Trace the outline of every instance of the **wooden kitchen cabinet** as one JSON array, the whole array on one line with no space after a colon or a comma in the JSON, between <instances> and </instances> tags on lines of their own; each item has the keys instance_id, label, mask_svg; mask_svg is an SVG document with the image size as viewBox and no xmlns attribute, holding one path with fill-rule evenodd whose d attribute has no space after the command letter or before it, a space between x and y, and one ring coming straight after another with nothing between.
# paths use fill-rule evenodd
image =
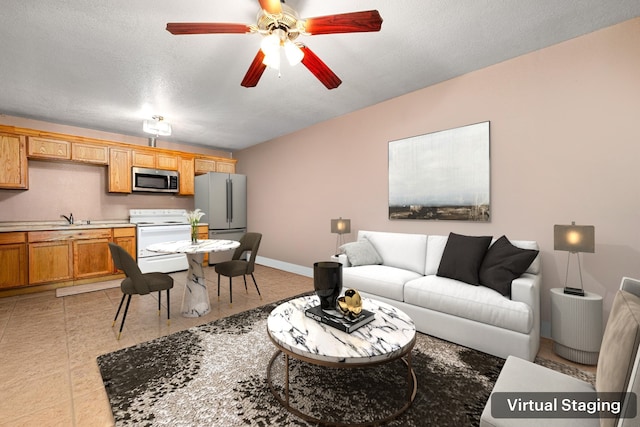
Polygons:
<instances>
[{"instance_id":1,"label":"wooden kitchen cabinet","mask_svg":"<svg viewBox=\"0 0 640 427\"><path fill-rule=\"evenodd\" d=\"M153 151L149 150L139 149L135 149L131 150L131 163L133 167L156 168L156 155Z\"/></svg>"},{"instance_id":2,"label":"wooden kitchen cabinet","mask_svg":"<svg viewBox=\"0 0 640 427\"><path fill-rule=\"evenodd\" d=\"M136 227L127 227L123 228L113 228L113 242L118 245L124 248L133 258L133 259L137 259L136 234ZM117 269L114 265L113 272L117 272Z\"/></svg>"},{"instance_id":3,"label":"wooden kitchen cabinet","mask_svg":"<svg viewBox=\"0 0 640 427\"><path fill-rule=\"evenodd\" d=\"M195 161L195 175L204 174L210 172L235 173L235 165L236 161L229 159L229 161L224 159L196 158Z\"/></svg>"},{"instance_id":4,"label":"wooden kitchen cabinet","mask_svg":"<svg viewBox=\"0 0 640 427\"><path fill-rule=\"evenodd\" d=\"M28 285L27 277L28 269L26 234L25 232L8 232L6 233L0 233L0 289L19 287Z\"/></svg>"},{"instance_id":5,"label":"wooden kitchen cabinet","mask_svg":"<svg viewBox=\"0 0 640 427\"><path fill-rule=\"evenodd\" d=\"M216 163L216 172L227 173L235 173L235 163L222 161L218 160Z\"/></svg>"},{"instance_id":6,"label":"wooden kitchen cabinet","mask_svg":"<svg viewBox=\"0 0 640 427\"><path fill-rule=\"evenodd\" d=\"M69 141L29 136L28 139L28 157L31 158L49 159L60 160L71 160L71 144Z\"/></svg>"},{"instance_id":7,"label":"wooden kitchen cabinet","mask_svg":"<svg viewBox=\"0 0 640 427\"><path fill-rule=\"evenodd\" d=\"M108 191L114 193L132 193L131 166L178 171L181 175L180 195L193 195L192 184L194 176L210 172L235 173L237 160L231 158L166 149L107 141L88 137L0 125L0 189L28 189L28 158L43 160L58 160L101 165L108 165Z\"/></svg>"},{"instance_id":8,"label":"wooden kitchen cabinet","mask_svg":"<svg viewBox=\"0 0 640 427\"><path fill-rule=\"evenodd\" d=\"M209 238L208 233L208 225L198 225L198 239L201 240L206 240ZM208 265L209 255L209 253L205 253L204 256L203 261L203 265Z\"/></svg>"},{"instance_id":9,"label":"wooden kitchen cabinet","mask_svg":"<svg viewBox=\"0 0 640 427\"><path fill-rule=\"evenodd\" d=\"M156 168L161 169L177 171L178 167L179 160L177 155L173 154L159 152L156 156Z\"/></svg>"},{"instance_id":10,"label":"wooden kitchen cabinet","mask_svg":"<svg viewBox=\"0 0 640 427\"><path fill-rule=\"evenodd\" d=\"M81 162L103 165L107 165L109 162L109 148L107 145L82 142L73 142L72 145L71 156L71 160Z\"/></svg>"},{"instance_id":11,"label":"wooden kitchen cabinet","mask_svg":"<svg viewBox=\"0 0 640 427\"><path fill-rule=\"evenodd\" d=\"M27 157L26 136L4 133L0 133L0 188L9 189L28 189Z\"/></svg>"},{"instance_id":12,"label":"wooden kitchen cabinet","mask_svg":"<svg viewBox=\"0 0 640 427\"><path fill-rule=\"evenodd\" d=\"M28 233L29 280L30 285L72 280L73 276L73 247L71 238L68 232L64 231L38 231Z\"/></svg>"},{"instance_id":13,"label":"wooden kitchen cabinet","mask_svg":"<svg viewBox=\"0 0 640 427\"><path fill-rule=\"evenodd\" d=\"M179 180L179 195L195 195L194 164L194 159L189 157L180 157L179 162L179 168L178 170L180 179Z\"/></svg>"},{"instance_id":14,"label":"wooden kitchen cabinet","mask_svg":"<svg viewBox=\"0 0 640 427\"><path fill-rule=\"evenodd\" d=\"M196 175L203 174L210 172L216 172L216 161L211 159L197 158L194 161L194 172Z\"/></svg>"},{"instance_id":15,"label":"wooden kitchen cabinet","mask_svg":"<svg viewBox=\"0 0 640 427\"><path fill-rule=\"evenodd\" d=\"M109 181L108 191L118 193L132 193L131 172L131 150L129 149L116 147L111 147L109 151L109 165L108 169Z\"/></svg>"},{"instance_id":16,"label":"wooden kitchen cabinet","mask_svg":"<svg viewBox=\"0 0 640 427\"><path fill-rule=\"evenodd\" d=\"M112 260L108 244L111 240L112 233L112 229L95 229L93 230L83 230L73 237L73 278L77 280L92 277L110 275L114 270Z\"/></svg>"},{"instance_id":17,"label":"wooden kitchen cabinet","mask_svg":"<svg viewBox=\"0 0 640 427\"><path fill-rule=\"evenodd\" d=\"M179 163L177 155L170 153L166 153L154 151L156 149L141 149L137 148L132 150L132 166L168 170L178 170L178 165Z\"/></svg>"},{"instance_id":18,"label":"wooden kitchen cabinet","mask_svg":"<svg viewBox=\"0 0 640 427\"><path fill-rule=\"evenodd\" d=\"M75 281L112 275L116 274L108 244L111 240L123 247L135 258L136 254L136 246L135 227L111 228L76 229L70 227L64 230L37 231L27 232L28 252L28 284L33 285L54 283L64 281Z\"/></svg>"}]
</instances>

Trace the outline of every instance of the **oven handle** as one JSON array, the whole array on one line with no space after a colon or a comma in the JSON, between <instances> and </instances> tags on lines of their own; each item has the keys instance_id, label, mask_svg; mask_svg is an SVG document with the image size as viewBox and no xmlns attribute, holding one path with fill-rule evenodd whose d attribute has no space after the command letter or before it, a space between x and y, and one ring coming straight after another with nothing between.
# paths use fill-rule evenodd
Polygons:
<instances>
[{"instance_id":1,"label":"oven handle","mask_svg":"<svg viewBox=\"0 0 640 427\"><path fill-rule=\"evenodd\" d=\"M166 234L167 232L178 231L190 230L190 224L181 224L179 225L152 226L139 227L139 232L142 234Z\"/></svg>"}]
</instances>

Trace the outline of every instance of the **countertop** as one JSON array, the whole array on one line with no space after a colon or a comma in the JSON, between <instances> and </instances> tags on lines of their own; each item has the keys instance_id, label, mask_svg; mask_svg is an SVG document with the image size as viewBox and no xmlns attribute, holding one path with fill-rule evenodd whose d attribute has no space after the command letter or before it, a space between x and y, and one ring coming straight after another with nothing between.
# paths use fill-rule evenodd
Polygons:
<instances>
[{"instance_id":1,"label":"countertop","mask_svg":"<svg viewBox=\"0 0 640 427\"><path fill-rule=\"evenodd\" d=\"M0 222L0 232L22 232L35 231L58 230L74 230L89 229L114 228L135 227L135 224L131 224L128 220L101 220L89 221L81 220L71 225L64 221L16 221Z\"/></svg>"}]
</instances>

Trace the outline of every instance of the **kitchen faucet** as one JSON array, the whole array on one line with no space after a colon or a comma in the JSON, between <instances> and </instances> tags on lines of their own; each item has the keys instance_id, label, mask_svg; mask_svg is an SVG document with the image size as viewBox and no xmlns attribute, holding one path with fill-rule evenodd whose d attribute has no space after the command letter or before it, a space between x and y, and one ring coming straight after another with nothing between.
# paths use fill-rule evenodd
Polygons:
<instances>
[{"instance_id":1,"label":"kitchen faucet","mask_svg":"<svg viewBox=\"0 0 640 427\"><path fill-rule=\"evenodd\" d=\"M60 215L60 217L64 218L70 225L74 224L74 220L73 215L71 212L70 215L68 217L64 215Z\"/></svg>"}]
</instances>

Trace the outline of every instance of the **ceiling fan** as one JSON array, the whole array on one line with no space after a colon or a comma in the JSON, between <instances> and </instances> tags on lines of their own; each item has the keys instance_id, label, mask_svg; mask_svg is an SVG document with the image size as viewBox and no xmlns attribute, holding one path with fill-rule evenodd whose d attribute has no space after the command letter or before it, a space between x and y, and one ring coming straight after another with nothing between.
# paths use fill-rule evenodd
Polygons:
<instances>
[{"instance_id":1,"label":"ceiling fan","mask_svg":"<svg viewBox=\"0 0 640 427\"><path fill-rule=\"evenodd\" d=\"M280 58L280 47L283 47L287 58L292 65L301 61L305 67L329 89L337 88L342 82L336 74L316 55L302 43L293 41L300 35L314 35L359 32L375 32L381 29L382 19L378 11L373 10L331 15L304 19L299 18L297 12L279 0L259 0L261 8L255 25L231 23L168 23L166 29L174 35L236 33L258 33L264 36L261 46L242 81L241 85L245 87L255 87L267 66L279 68Z\"/></svg>"}]
</instances>

